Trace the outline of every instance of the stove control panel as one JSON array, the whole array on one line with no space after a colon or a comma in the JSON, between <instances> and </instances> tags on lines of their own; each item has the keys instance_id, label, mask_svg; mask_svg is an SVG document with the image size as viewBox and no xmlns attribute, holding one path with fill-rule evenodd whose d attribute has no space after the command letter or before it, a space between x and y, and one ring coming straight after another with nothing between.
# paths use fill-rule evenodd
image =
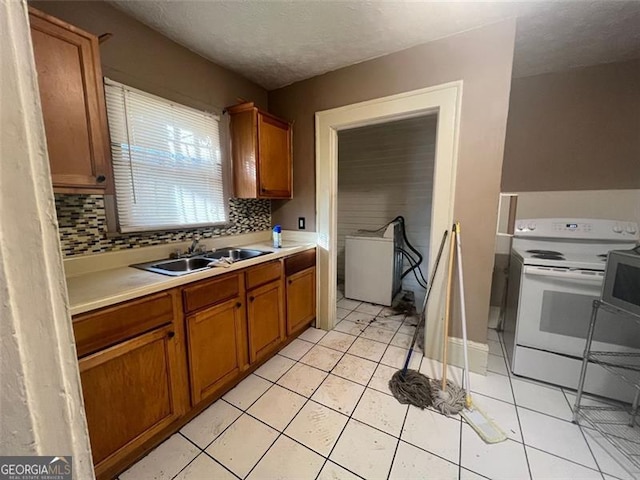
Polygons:
<instances>
[{"instance_id":1,"label":"stove control panel","mask_svg":"<svg viewBox=\"0 0 640 480\"><path fill-rule=\"evenodd\" d=\"M526 238L571 238L589 240L618 240L628 242L638 241L640 237L638 224L634 222L596 219L579 219L543 218L541 219L520 219L516 221L514 236Z\"/></svg>"}]
</instances>

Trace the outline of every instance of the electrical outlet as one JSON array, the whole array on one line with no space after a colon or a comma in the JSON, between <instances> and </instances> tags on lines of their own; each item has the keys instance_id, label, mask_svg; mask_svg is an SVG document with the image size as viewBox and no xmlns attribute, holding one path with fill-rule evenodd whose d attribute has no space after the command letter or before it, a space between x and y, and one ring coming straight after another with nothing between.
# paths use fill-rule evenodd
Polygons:
<instances>
[{"instance_id":1,"label":"electrical outlet","mask_svg":"<svg viewBox=\"0 0 640 480\"><path fill-rule=\"evenodd\" d=\"M305 217L299 217L298 220L298 228L299 230L303 230L306 228L305 223Z\"/></svg>"}]
</instances>

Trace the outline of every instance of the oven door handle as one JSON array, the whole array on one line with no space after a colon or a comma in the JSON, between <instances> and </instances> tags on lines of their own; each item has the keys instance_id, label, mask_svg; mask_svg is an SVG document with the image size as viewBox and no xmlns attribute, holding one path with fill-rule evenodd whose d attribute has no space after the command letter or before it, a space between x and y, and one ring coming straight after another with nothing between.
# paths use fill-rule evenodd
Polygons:
<instances>
[{"instance_id":1,"label":"oven door handle","mask_svg":"<svg viewBox=\"0 0 640 480\"><path fill-rule=\"evenodd\" d=\"M525 275L532 275L557 278L559 279L584 281L596 283L602 283L603 279L603 274L599 272L596 272L592 274L580 273L580 271L562 270L562 271L546 269L538 267L525 267L524 270Z\"/></svg>"}]
</instances>

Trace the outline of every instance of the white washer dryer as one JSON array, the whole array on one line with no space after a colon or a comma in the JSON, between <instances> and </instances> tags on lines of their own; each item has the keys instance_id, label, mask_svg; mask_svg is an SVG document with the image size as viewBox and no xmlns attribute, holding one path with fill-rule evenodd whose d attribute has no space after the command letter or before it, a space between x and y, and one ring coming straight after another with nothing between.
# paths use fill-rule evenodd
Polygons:
<instances>
[{"instance_id":1,"label":"white washer dryer","mask_svg":"<svg viewBox=\"0 0 640 480\"><path fill-rule=\"evenodd\" d=\"M399 248L402 244L402 236L401 227L398 222L394 222L379 232L371 232L363 231L345 237L345 298L369 302L374 304L390 306L396 294L401 290L402 256Z\"/></svg>"}]
</instances>

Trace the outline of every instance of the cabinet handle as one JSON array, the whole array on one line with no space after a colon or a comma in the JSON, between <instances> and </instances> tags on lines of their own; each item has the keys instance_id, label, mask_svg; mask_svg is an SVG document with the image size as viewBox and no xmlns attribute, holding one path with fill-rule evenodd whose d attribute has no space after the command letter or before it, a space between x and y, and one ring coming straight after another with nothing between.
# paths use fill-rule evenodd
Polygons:
<instances>
[{"instance_id":1,"label":"cabinet handle","mask_svg":"<svg viewBox=\"0 0 640 480\"><path fill-rule=\"evenodd\" d=\"M96 179L98 183L102 183L105 182L106 178L106 176L104 175L98 175L96 178Z\"/></svg>"},{"instance_id":2,"label":"cabinet handle","mask_svg":"<svg viewBox=\"0 0 640 480\"><path fill-rule=\"evenodd\" d=\"M236 308L241 308L242 304L239 302L236 303Z\"/></svg>"},{"instance_id":3,"label":"cabinet handle","mask_svg":"<svg viewBox=\"0 0 640 480\"><path fill-rule=\"evenodd\" d=\"M252 302L256 299L252 296L248 298L250 299L249 300Z\"/></svg>"},{"instance_id":4,"label":"cabinet handle","mask_svg":"<svg viewBox=\"0 0 640 480\"><path fill-rule=\"evenodd\" d=\"M293 281L289 279L288 282L288 284L292 284L293 282Z\"/></svg>"},{"instance_id":5,"label":"cabinet handle","mask_svg":"<svg viewBox=\"0 0 640 480\"><path fill-rule=\"evenodd\" d=\"M169 331L167 335L169 339L174 338L175 334L175 332L173 331Z\"/></svg>"}]
</instances>

